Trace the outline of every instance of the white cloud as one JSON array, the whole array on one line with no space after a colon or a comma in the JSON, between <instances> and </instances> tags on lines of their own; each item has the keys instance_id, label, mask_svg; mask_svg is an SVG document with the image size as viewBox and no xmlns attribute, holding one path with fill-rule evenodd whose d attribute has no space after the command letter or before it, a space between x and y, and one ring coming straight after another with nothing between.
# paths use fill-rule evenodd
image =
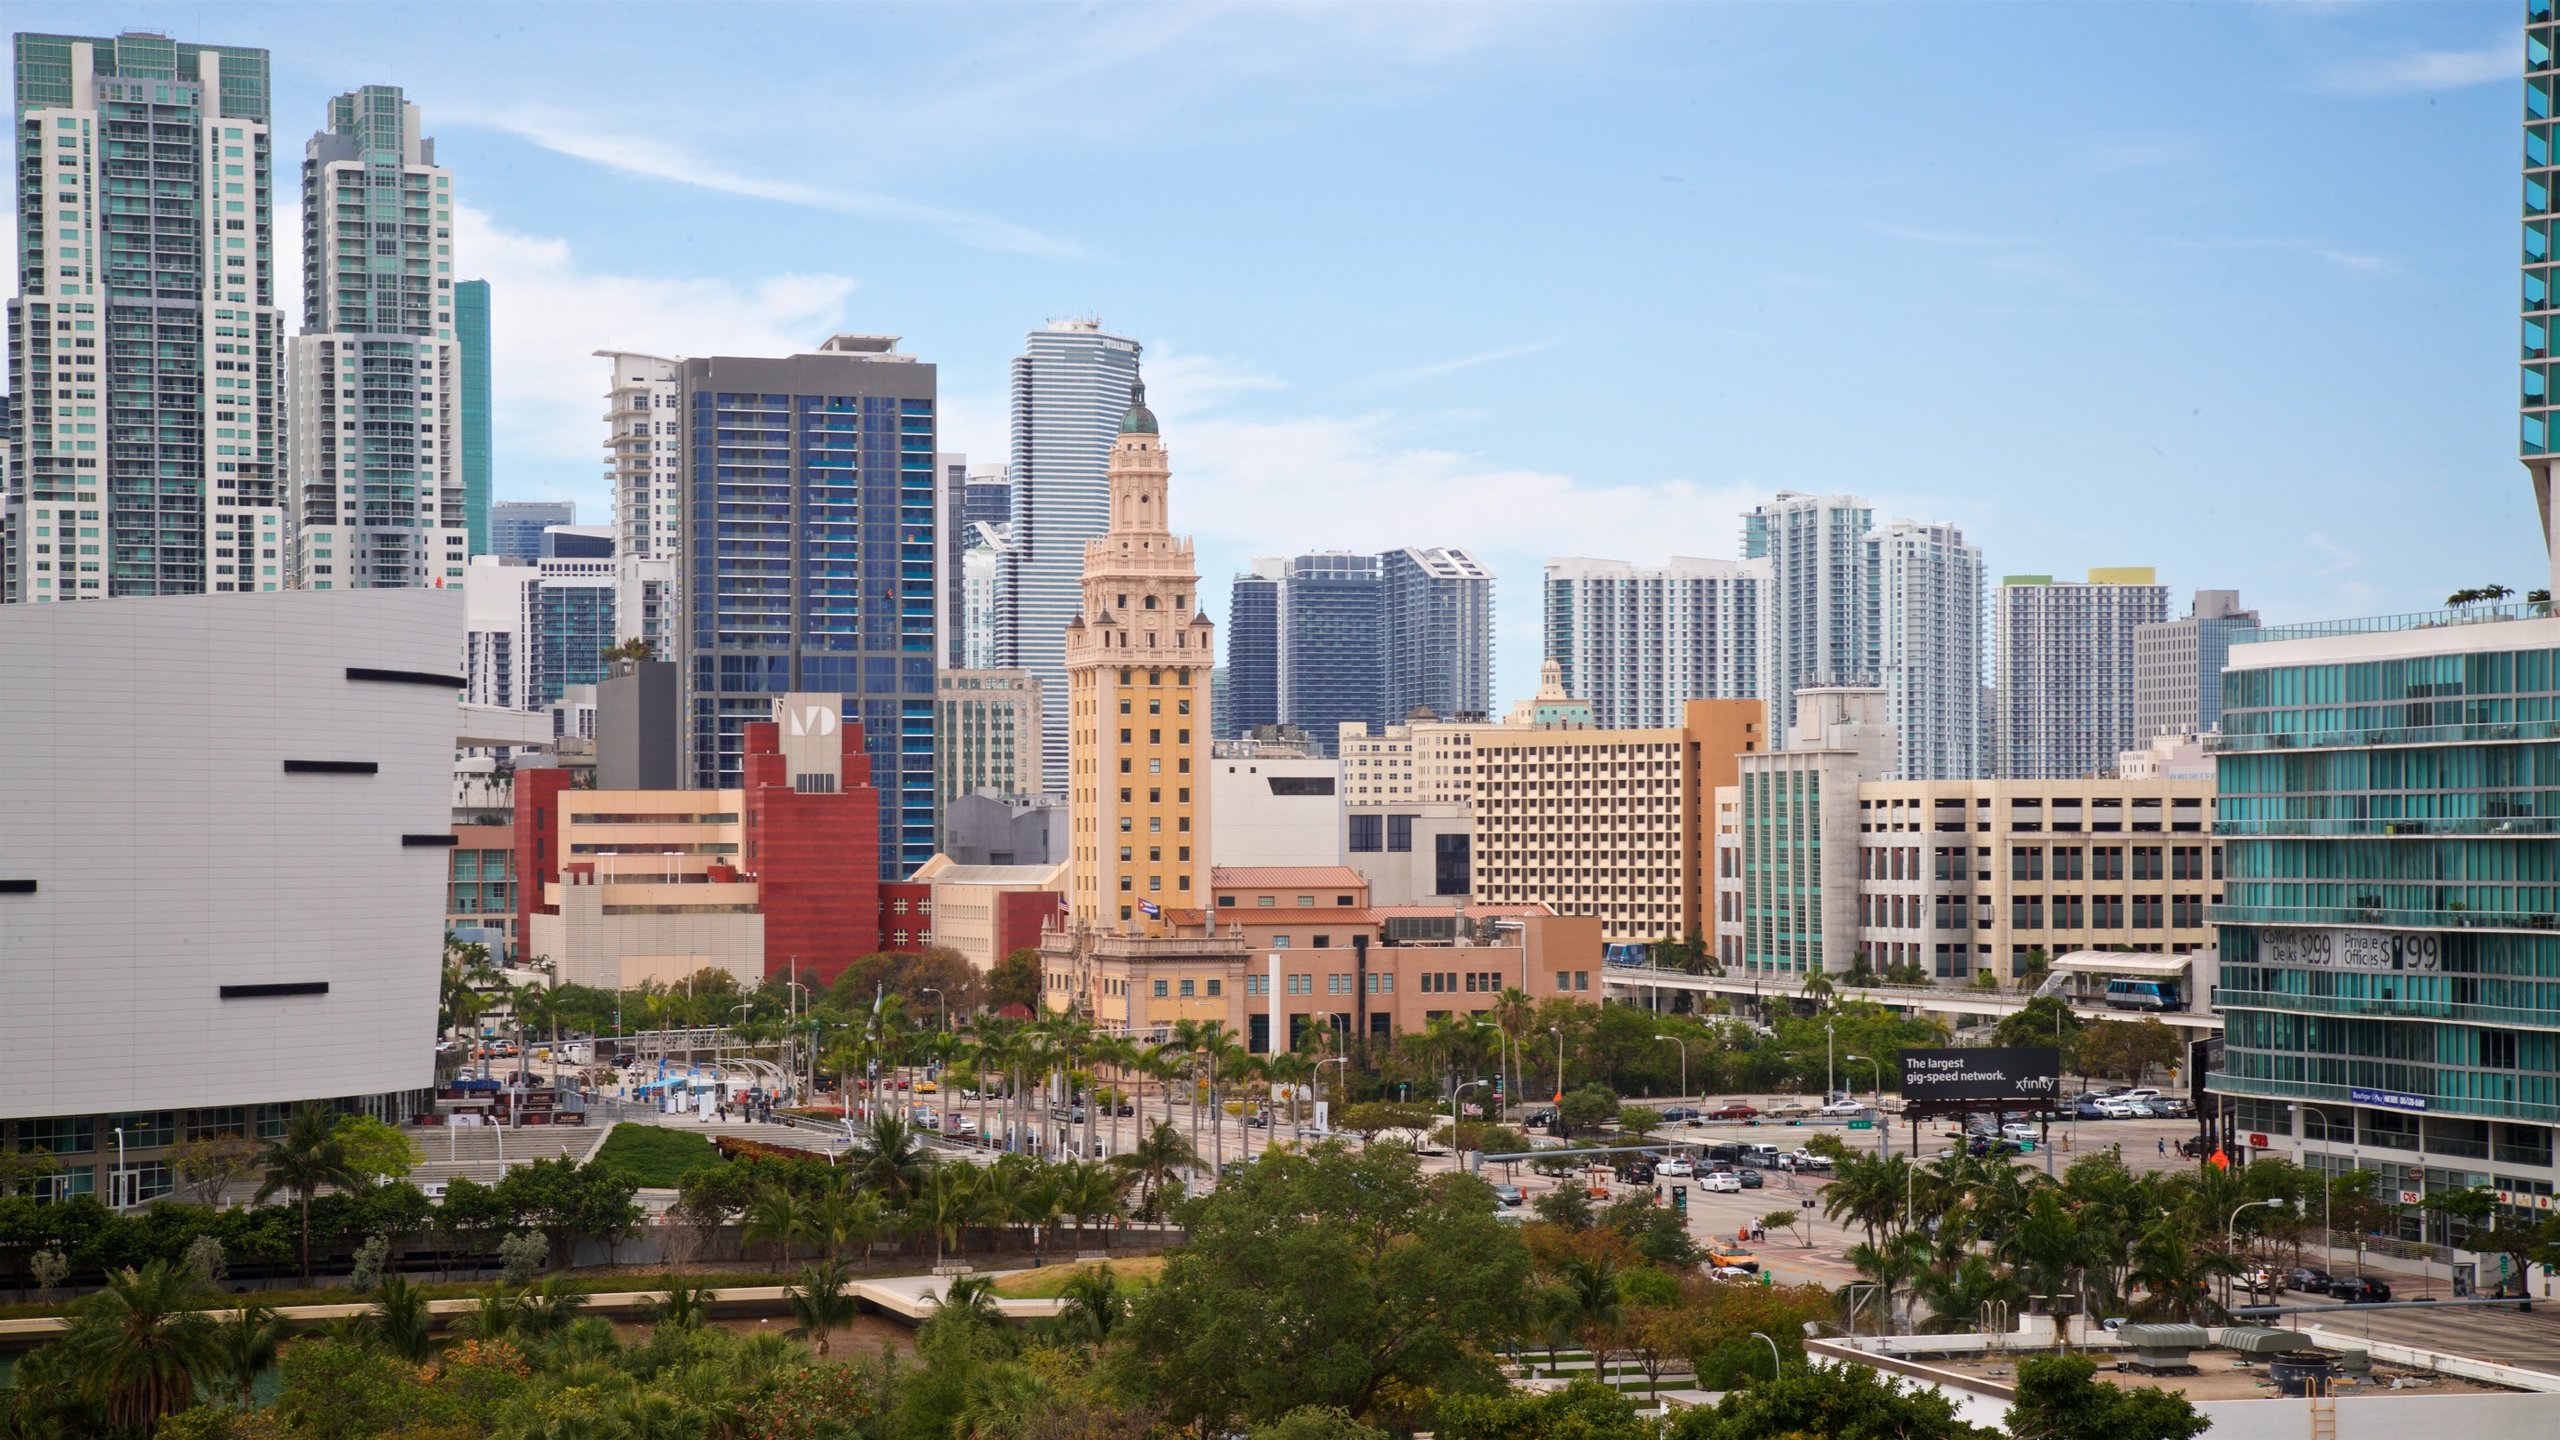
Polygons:
<instances>
[{"instance_id":1,"label":"white cloud","mask_svg":"<svg viewBox=\"0 0 2560 1440\"><path fill-rule=\"evenodd\" d=\"M2375 60L2341 63L2328 67L2317 80L2318 88L2341 94L2373 96L2435 92L2510 81L2521 76L2522 57L2517 43L2506 37L2469 50L2416 50Z\"/></svg>"},{"instance_id":2,"label":"white cloud","mask_svg":"<svg viewBox=\"0 0 2560 1440\"><path fill-rule=\"evenodd\" d=\"M542 486L596 504L602 501L604 364L591 353L609 347L664 355L789 354L807 350L841 327L856 280L835 274L784 274L743 281L722 278L604 273L586 268L566 241L512 232L467 205L457 212L457 245L468 277L489 279L492 289L494 429L502 467L497 486L510 498L527 493L520 478L507 475L506 458L519 457L546 476L557 477L582 461L589 479L572 491L555 478Z\"/></svg>"},{"instance_id":3,"label":"white cloud","mask_svg":"<svg viewBox=\"0 0 2560 1440\"><path fill-rule=\"evenodd\" d=\"M695 153L674 140L617 131L550 108L518 106L493 111L451 107L439 110L439 123L501 130L548 150L628 174L757 199L939 230L980 249L1049 256L1078 255L1075 244L1008 221L938 207L891 195L823 187L744 174Z\"/></svg>"},{"instance_id":4,"label":"white cloud","mask_svg":"<svg viewBox=\"0 0 2560 1440\"><path fill-rule=\"evenodd\" d=\"M1377 378L1386 383L1400 383L1435 377L1484 365L1540 353L1560 343L1558 339L1549 339L1494 349L1452 359L1385 373Z\"/></svg>"}]
</instances>

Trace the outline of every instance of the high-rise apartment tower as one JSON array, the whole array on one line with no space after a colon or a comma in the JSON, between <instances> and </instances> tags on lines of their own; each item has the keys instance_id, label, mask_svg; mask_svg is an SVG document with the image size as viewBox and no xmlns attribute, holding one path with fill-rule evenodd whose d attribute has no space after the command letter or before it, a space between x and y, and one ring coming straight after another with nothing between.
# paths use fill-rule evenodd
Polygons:
<instances>
[{"instance_id":1,"label":"high-rise apartment tower","mask_svg":"<svg viewBox=\"0 0 2560 1440\"><path fill-rule=\"evenodd\" d=\"M2147 566L2091 569L2086 583L2055 582L2047 575L2005 577L1995 596L1994 630L1998 646L1993 744L1998 776L2016 779L2053 779L2112 773L2119 753L2134 747L2135 635L2139 627L2167 619L2167 592Z\"/></svg>"},{"instance_id":2,"label":"high-rise apartment tower","mask_svg":"<svg viewBox=\"0 0 2560 1440\"><path fill-rule=\"evenodd\" d=\"M1759 623L1766 568L1762 563L1675 556L1660 567L1640 567L1616 560L1564 558L1547 561L1543 596L1546 657L1556 664L1562 690L1589 702L1596 725L1609 729L1667 728L1682 725L1686 700L1758 698Z\"/></svg>"},{"instance_id":3,"label":"high-rise apartment tower","mask_svg":"<svg viewBox=\"0 0 2560 1440\"><path fill-rule=\"evenodd\" d=\"M0 600L43 601L284 589L291 578L278 454L284 403L282 337L273 291L269 62L266 50L177 42L160 35L129 33L112 39L39 34L15 36L19 293L8 302L9 362L16 403L7 482L14 500L12 587Z\"/></svg>"}]
</instances>

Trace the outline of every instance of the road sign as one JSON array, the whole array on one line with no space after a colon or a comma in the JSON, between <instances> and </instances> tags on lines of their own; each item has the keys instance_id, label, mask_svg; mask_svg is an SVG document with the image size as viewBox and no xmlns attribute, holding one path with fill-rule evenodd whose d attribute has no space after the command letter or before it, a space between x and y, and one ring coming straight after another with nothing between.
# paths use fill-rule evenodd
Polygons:
<instances>
[{"instance_id":1,"label":"road sign","mask_svg":"<svg viewBox=\"0 0 2560 1440\"><path fill-rule=\"evenodd\" d=\"M1846 1128L1850 1130L1872 1130L1874 1126L1874 1121L1866 1119L1855 1119L1847 1122Z\"/></svg>"}]
</instances>

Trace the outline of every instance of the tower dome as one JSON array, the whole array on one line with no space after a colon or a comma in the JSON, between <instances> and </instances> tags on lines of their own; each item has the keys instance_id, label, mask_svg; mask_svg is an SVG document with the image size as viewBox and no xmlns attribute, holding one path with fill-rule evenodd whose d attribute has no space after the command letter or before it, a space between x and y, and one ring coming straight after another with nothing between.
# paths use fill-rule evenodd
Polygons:
<instances>
[{"instance_id":1,"label":"tower dome","mask_svg":"<svg viewBox=\"0 0 2560 1440\"><path fill-rule=\"evenodd\" d=\"M1145 403L1145 388L1142 380L1132 382L1129 408L1121 419L1118 431L1120 435L1139 434L1153 435L1159 433L1156 419Z\"/></svg>"}]
</instances>

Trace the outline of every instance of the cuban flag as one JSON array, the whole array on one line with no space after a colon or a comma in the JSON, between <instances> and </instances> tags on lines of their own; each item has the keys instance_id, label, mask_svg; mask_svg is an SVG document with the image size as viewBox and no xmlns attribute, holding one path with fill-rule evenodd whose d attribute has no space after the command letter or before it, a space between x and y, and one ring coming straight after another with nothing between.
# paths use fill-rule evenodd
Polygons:
<instances>
[{"instance_id":1,"label":"cuban flag","mask_svg":"<svg viewBox=\"0 0 2560 1440\"><path fill-rule=\"evenodd\" d=\"M1138 903L1137 908L1141 913L1149 918L1161 918L1161 907L1155 902L1141 899Z\"/></svg>"}]
</instances>

